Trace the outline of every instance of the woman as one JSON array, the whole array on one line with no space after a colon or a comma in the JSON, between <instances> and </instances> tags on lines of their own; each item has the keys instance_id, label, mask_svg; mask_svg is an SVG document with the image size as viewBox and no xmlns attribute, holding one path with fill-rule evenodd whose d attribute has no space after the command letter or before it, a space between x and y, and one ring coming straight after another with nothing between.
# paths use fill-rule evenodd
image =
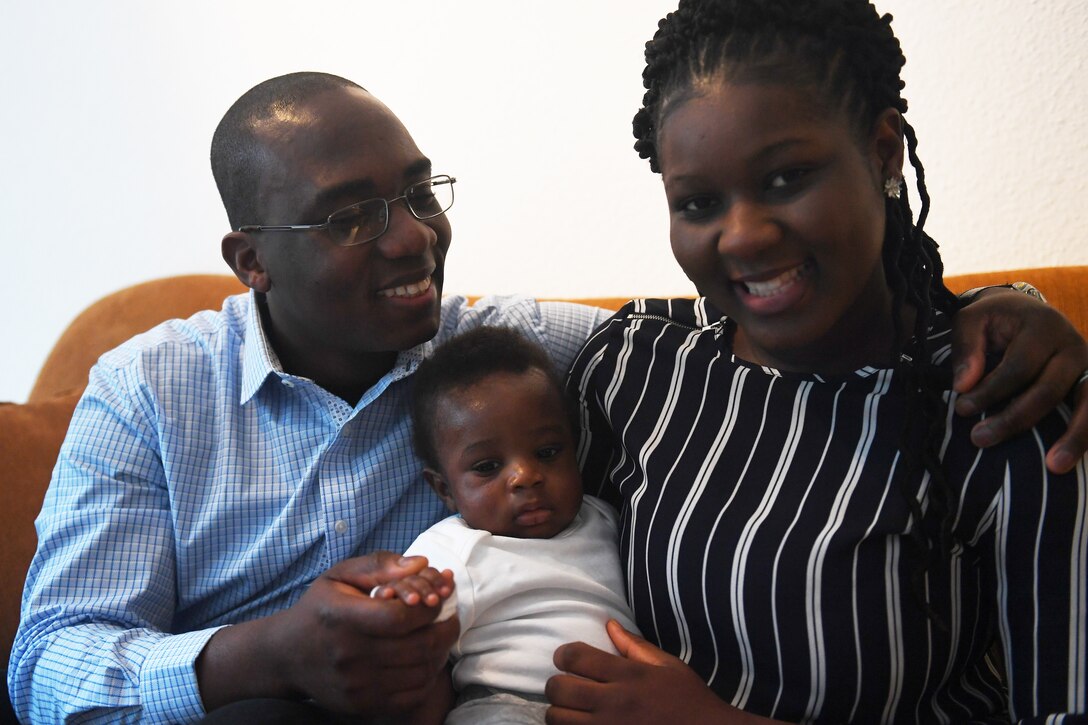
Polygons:
<instances>
[{"instance_id":1,"label":"woman","mask_svg":"<svg viewBox=\"0 0 1088 725\"><path fill-rule=\"evenodd\" d=\"M944 286L937 246L923 231L928 201L899 75L904 59L887 17L862 0L684 0L647 46L645 107L635 116L636 148L662 176L669 207L673 253L703 297L697 300L635 300L598 331L576 360L569 383L582 402L585 486L617 503L622 517L621 557L643 642L612 623L609 630L623 658L572 644L556 652L562 674L549 682L550 722L759 721L1041 721L1053 715L1080 722L1086 709L1088 521L1085 460L1064 476L1046 471L1045 452L1064 426L1055 414L1007 444L980 450L969 442L974 419L957 417L948 355L950 325L959 305ZM922 206L914 221L901 173L905 154L914 167Z\"/></svg>"}]
</instances>

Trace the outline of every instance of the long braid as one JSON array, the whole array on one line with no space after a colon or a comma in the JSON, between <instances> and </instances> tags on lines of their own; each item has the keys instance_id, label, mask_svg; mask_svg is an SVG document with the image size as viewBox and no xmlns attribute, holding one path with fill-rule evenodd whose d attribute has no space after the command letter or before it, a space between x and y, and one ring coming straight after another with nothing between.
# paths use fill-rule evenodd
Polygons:
<instances>
[{"instance_id":1,"label":"long braid","mask_svg":"<svg viewBox=\"0 0 1088 725\"><path fill-rule=\"evenodd\" d=\"M674 106L698 93L701 82L765 80L816 89L831 108L841 103L860 135L869 133L879 114L889 107L907 112L900 72L906 61L887 14L881 16L867 0L681 0L678 9L661 20L655 38L646 44L643 106L633 118L636 151L660 173L657 142L661 123ZM930 204L913 127L903 120L903 131L920 201L918 219L914 222L907 192L887 201L883 263L891 291L897 380L905 381L907 408L899 445L906 464L899 467L899 484L911 515L910 535L922 554L912 586L921 606L938 624L942 624L925 595L924 576L936 558L950 555L956 498L941 468L940 449L944 433L944 383L936 376L928 334L934 310L955 314L955 298L944 286L942 265L935 241L923 231ZM916 311L910 342L900 351L903 312L908 306ZM912 484L922 470L931 476L924 509Z\"/></svg>"}]
</instances>

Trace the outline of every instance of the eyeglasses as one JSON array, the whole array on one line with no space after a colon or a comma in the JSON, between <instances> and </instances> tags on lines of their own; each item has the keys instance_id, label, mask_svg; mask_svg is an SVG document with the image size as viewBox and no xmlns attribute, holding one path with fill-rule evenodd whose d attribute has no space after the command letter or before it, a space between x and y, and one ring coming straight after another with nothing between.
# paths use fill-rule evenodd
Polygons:
<instances>
[{"instance_id":1,"label":"eyeglasses","mask_svg":"<svg viewBox=\"0 0 1088 725\"><path fill-rule=\"evenodd\" d=\"M453 185L457 179L448 175L438 175L413 184L405 189L403 194L392 199L376 198L359 202L333 212L324 223L304 225L244 225L235 230L240 232L293 231L307 231L326 230L333 242L340 246L352 246L364 244L376 239L387 231L389 220L389 205L401 199L405 200L407 208L416 219L425 220L441 215L452 206L454 199Z\"/></svg>"}]
</instances>

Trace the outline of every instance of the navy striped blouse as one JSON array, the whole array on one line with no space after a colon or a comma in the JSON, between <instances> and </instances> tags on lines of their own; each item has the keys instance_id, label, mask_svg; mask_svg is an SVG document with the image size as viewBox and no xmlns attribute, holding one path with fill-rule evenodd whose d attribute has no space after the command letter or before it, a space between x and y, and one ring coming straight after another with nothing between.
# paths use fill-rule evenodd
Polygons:
<instances>
[{"instance_id":1,"label":"navy striped blouse","mask_svg":"<svg viewBox=\"0 0 1088 725\"><path fill-rule=\"evenodd\" d=\"M777 371L738 360L729 352L732 326L699 300L643 300L630 303L594 334L575 362L568 384L580 399L584 436L579 453L588 490L616 503L621 512L621 559L625 564L629 596L643 635L690 664L723 699L751 712L795 722L968 722L972 721L1083 722L1087 703L1088 486L1084 459L1070 475L1054 476L1044 468L1045 450L1065 428L1057 413L1012 442L981 451L968 442L972 420L953 415L949 392L942 458L951 485L958 495L953 554L912 585L920 554L909 536L908 494L927 506L928 475L892 478L903 463L898 446L907 395L893 370L867 368L833 378ZM939 314L932 329L934 361L948 368L947 318ZM934 622L918 603L924 595L938 615ZM996 641L1001 657L986 656Z\"/></svg>"}]
</instances>

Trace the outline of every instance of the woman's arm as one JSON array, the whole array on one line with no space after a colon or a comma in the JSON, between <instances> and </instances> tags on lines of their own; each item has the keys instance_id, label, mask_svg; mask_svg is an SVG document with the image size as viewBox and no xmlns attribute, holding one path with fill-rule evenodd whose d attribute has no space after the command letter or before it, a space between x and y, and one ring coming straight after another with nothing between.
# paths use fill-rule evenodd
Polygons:
<instances>
[{"instance_id":1,"label":"woman's arm","mask_svg":"<svg viewBox=\"0 0 1088 725\"><path fill-rule=\"evenodd\" d=\"M985 289L955 316L953 330L954 387L961 395L955 409L960 415L974 415L983 410L992 413L972 429L972 440L977 446L986 447L1006 440L1030 428L1065 399L1088 367L1088 343L1058 310L1027 294L1001 287ZM1088 384L1077 385L1074 413L1065 432L1049 449L1046 462L1049 469L1056 473L1067 472L1088 449ZM1003 351L1002 360L989 373L985 372L987 351Z\"/></svg>"}]
</instances>

